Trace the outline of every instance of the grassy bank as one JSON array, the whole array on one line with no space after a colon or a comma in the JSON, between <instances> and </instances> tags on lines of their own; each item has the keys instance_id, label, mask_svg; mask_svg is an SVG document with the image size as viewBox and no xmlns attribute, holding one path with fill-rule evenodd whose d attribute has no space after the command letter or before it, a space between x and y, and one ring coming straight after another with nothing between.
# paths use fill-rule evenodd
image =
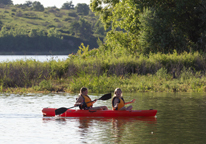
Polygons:
<instances>
[{"instance_id":1,"label":"grassy bank","mask_svg":"<svg viewBox=\"0 0 206 144\"><path fill-rule=\"evenodd\" d=\"M82 54L70 55L70 58L64 61L57 61L41 62L33 60L9 62L0 63L0 92L13 92L11 93L21 92L78 92L81 87L85 86L89 88L91 92L112 92L117 87L121 87L124 92L145 92L149 91L156 92L206 92L206 77L205 73L206 67L206 60L205 56L198 53L192 53L177 54L175 53L166 55L162 54L151 54L148 56L129 57L124 56L117 58L108 55L107 59L96 55L93 57L84 52Z\"/></svg>"},{"instance_id":2,"label":"grassy bank","mask_svg":"<svg viewBox=\"0 0 206 144\"><path fill-rule=\"evenodd\" d=\"M1 92L18 93L34 93L38 92L42 93L57 92L67 92L71 93L75 92L75 93L79 92L80 88L84 86L88 87L90 92L101 93L109 92L113 92L115 88L119 87L125 92L206 92L206 76L198 77L190 73L182 74L182 76L178 79L173 79L171 75L165 74L163 77L157 74L155 75L148 75L144 76L132 75L127 77L121 76L113 76L109 77L105 75L99 76L87 75L86 78L84 76L76 77L68 77L67 79L51 80L42 80L39 84L28 87L5 87L1 85L0 90Z\"/></svg>"}]
</instances>

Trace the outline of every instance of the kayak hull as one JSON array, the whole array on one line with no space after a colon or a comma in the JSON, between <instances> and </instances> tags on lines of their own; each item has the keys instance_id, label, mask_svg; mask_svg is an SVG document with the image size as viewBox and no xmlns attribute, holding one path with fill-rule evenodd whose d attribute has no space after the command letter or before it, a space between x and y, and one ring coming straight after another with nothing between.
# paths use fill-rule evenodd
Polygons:
<instances>
[{"instance_id":1,"label":"kayak hull","mask_svg":"<svg viewBox=\"0 0 206 144\"><path fill-rule=\"evenodd\" d=\"M126 111L122 111L104 110L95 110L97 111L91 110L80 110L68 109L66 112L60 115L62 117L151 117L156 115L157 111L158 110L138 110ZM55 112L56 108L43 108L42 112L43 114L43 116L46 116L50 117L55 116Z\"/></svg>"}]
</instances>

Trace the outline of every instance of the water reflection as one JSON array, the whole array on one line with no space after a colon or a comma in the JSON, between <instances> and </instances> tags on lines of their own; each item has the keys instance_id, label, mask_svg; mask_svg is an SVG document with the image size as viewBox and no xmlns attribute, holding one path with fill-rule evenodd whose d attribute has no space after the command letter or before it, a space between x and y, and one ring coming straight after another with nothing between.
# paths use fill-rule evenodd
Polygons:
<instances>
[{"instance_id":1,"label":"water reflection","mask_svg":"<svg viewBox=\"0 0 206 144\"><path fill-rule=\"evenodd\" d=\"M43 122L46 123L50 122L54 122L61 125L69 125L65 127L67 127L71 125L76 126L74 133L78 134L83 143L87 143L89 138L90 139L92 139L92 137L99 138L101 142L105 141L114 143L118 143L123 142L123 140L125 136L125 134L131 134L129 129L131 129L131 132L135 134L134 130L138 130L140 125L148 126L148 130L151 124L152 125L156 125L157 120L156 117L133 117L128 118L124 117L114 118L91 118L87 117L81 118L66 118L61 117L57 118L53 117L43 117ZM99 136L94 136L97 135Z\"/></svg>"},{"instance_id":2,"label":"water reflection","mask_svg":"<svg viewBox=\"0 0 206 144\"><path fill-rule=\"evenodd\" d=\"M176 144L189 143L201 144L206 143L206 127L205 123L206 119L206 94L195 93L191 94L185 93L176 94L170 93L165 94L163 93L145 93L125 94L125 101L136 98L136 101L133 105L136 110L153 108L158 110L157 115L157 119L153 117L149 118L145 117L141 118L138 117L134 118L63 118L57 119L54 117L42 117L41 111L43 107L52 107L56 108L64 106L71 106L75 101L74 95L64 94L31 94L27 95L7 94L2 93L0 96L0 128L2 132L0 138L0 143L9 143L13 144L18 143L24 144L33 143L48 143L52 144L63 143L126 143L130 144L134 143L149 144L163 144L172 143ZM111 102L107 101L99 101L97 105L105 105L111 109ZM98 98L99 97L94 95L92 99Z\"/></svg>"}]
</instances>

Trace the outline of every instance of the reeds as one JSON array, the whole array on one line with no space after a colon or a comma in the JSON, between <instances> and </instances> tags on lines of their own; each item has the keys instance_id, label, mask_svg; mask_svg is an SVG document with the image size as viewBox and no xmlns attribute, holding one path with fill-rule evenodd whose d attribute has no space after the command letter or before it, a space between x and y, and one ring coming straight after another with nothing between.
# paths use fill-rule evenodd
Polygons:
<instances>
[{"instance_id":1,"label":"reeds","mask_svg":"<svg viewBox=\"0 0 206 144\"><path fill-rule=\"evenodd\" d=\"M20 60L12 62L4 62L0 63L0 91L6 91L12 88L24 88L28 89L31 88L35 91L57 91L78 92L81 87L85 86L89 88L91 92L99 92L112 91L117 87L121 87L126 92L134 92L138 91L145 92L149 91L160 92L166 91L173 92L190 92L194 91L199 92L206 92L206 78L205 74L206 66L206 60L205 55L201 55L198 53L187 53L179 54L175 53L166 55L158 53L159 54L151 54L147 56L140 55L135 57L129 56L114 57L110 56L106 57L96 55L92 56L88 54L83 57L78 55L70 55L68 59L64 61L57 61L53 60L46 62L41 62L33 60Z\"/></svg>"}]
</instances>

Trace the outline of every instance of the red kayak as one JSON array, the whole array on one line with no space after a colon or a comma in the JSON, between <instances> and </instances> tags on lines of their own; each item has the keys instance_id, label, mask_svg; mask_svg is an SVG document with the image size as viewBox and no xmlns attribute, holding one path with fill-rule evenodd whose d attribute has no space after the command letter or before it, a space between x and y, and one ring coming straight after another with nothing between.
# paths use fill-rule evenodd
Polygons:
<instances>
[{"instance_id":1,"label":"red kayak","mask_svg":"<svg viewBox=\"0 0 206 144\"><path fill-rule=\"evenodd\" d=\"M155 116L157 112L157 110L138 110L126 111L122 111L104 110L95 110L97 111L91 110L80 110L68 109L66 112L60 115L62 117L139 117L137 116L150 117ZM43 116L47 116L50 117L55 116L55 112L56 108L43 108L42 112L43 114Z\"/></svg>"}]
</instances>

